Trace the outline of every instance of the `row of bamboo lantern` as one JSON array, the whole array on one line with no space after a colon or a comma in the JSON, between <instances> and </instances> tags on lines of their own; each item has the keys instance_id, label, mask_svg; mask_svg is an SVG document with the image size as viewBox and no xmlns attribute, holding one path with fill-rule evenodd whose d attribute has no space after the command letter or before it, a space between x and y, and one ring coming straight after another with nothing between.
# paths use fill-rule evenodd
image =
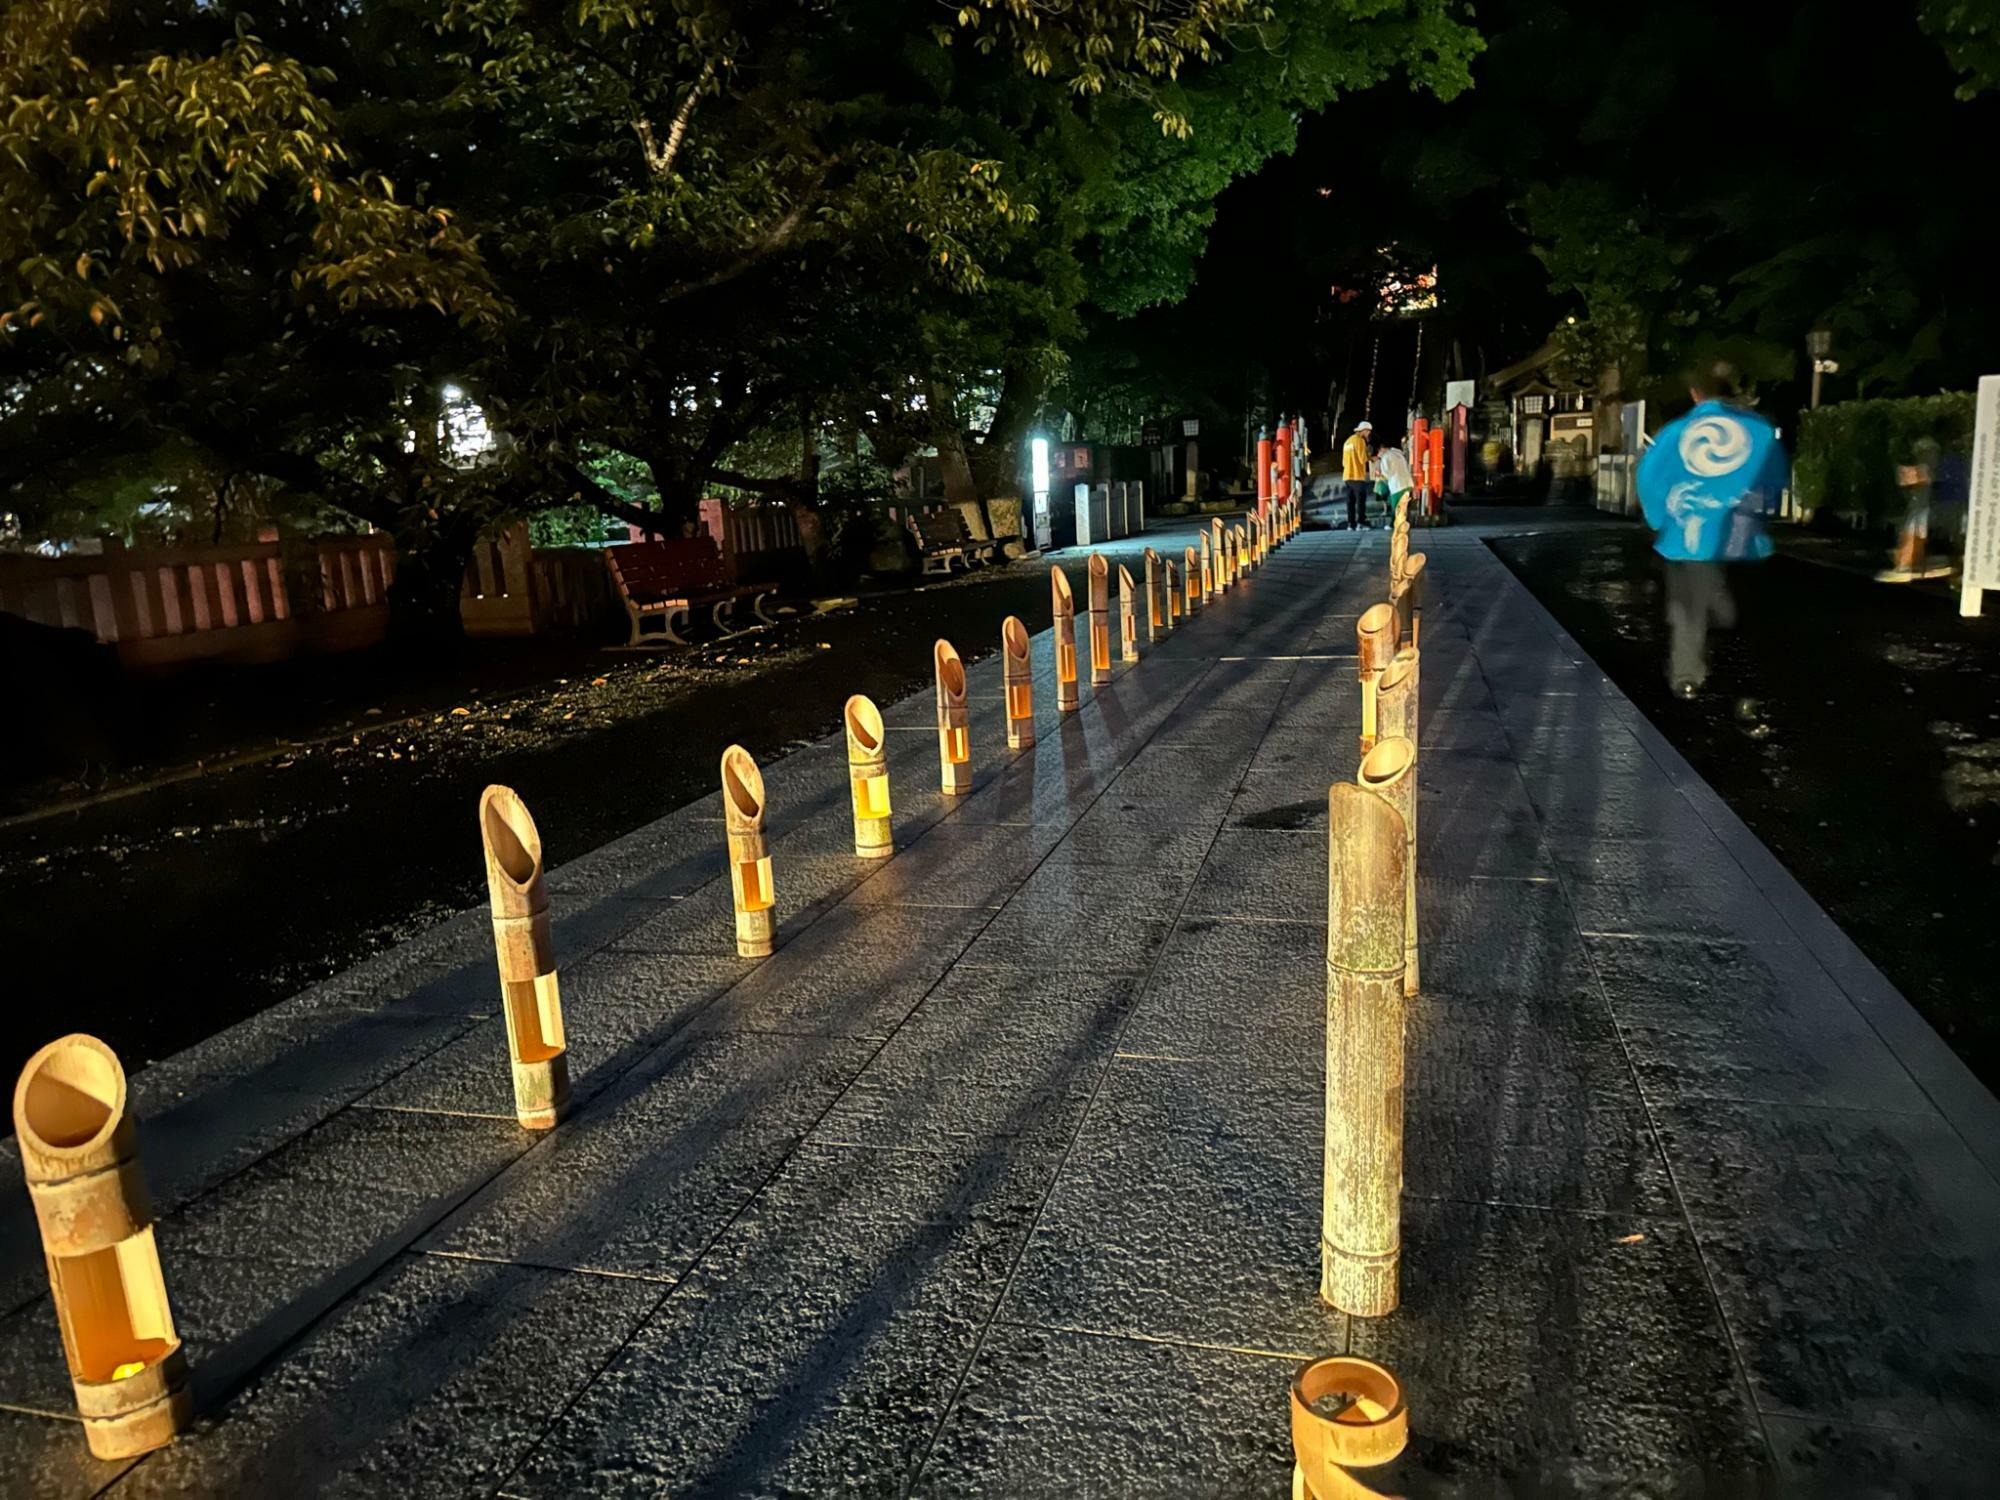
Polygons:
<instances>
[{"instance_id":1,"label":"row of bamboo lantern","mask_svg":"<svg viewBox=\"0 0 2000 1500\"><path fill-rule=\"evenodd\" d=\"M51 1043L32 1056L16 1084L13 1121L36 1214L73 1392L90 1452L104 1459L127 1459L168 1444L192 1417L187 1365L170 1309L122 1066L110 1046L77 1033ZM548 1130L563 1120L570 1102L565 1031L541 840L530 811L511 787L486 787L478 811L517 1120L525 1129ZM1144 556L1149 640L1239 579L1301 525L1297 506L1283 506L1230 528L1217 519L1187 551L1184 575L1149 548ZM759 958L773 952L776 911L762 774L747 750L732 744L720 765L730 885L739 954ZM874 702L857 694L843 708L856 856L875 860L894 853L884 723ZM940 639L934 649L942 790L957 797L973 787L965 667L951 643ZM1001 631L1009 744L1021 749L1034 744L1027 630L1011 616ZM1094 553L1088 564L1087 636L1092 683L1105 684L1112 674L1109 565ZM1074 604L1065 574L1052 568L1059 707L1078 708ZM1119 656L1138 660L1138 590L1130 571L1119 567Z\"/></svg>"},{"instance_id":2,"label":"row of bamboo lantern","mask_svg":"<svg viewBox=\"0 0 2000 1500\"><path fill-rule=\"evenodd\" d=\"M1356 778L1330 787L1325 1109L1320 1296L1332 1307L1354 1316L1379 1317L1396 1310L1399 1294L1406 1002L1419 986L1416 896L1416 855L1421 589L1427 558L1409 552L1407 498L1391 531L1389 601L1371 606L1356 621L1362 720ZM1339 1355L1302 1367L1290 1389L1294 1500L1344 1500L1373 1494L1347 1471L1393 1460L1407 1444L1408 1415L1402 1387L1392 1371L1366 1359Z\"/></svg>"}]
</instances>

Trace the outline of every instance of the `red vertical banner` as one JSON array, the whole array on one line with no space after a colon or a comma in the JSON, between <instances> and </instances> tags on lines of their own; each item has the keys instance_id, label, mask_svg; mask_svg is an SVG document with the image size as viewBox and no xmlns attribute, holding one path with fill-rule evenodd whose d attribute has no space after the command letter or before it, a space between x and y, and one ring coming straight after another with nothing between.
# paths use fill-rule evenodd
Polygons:
<instances>
[{"instance_id":1,"label":"red vertical banner","mask_svg":"<svg viewBox=\"0 0 2000 1500\"><path fill-rule=\"evenodd\" d=\"M1257 442L1257 456L1256 471L1258 513L1262 515L1268 512L1272 495L1272 474L1274 454L1274 445L1272 439L1260 431Z\"/></svg>"}]
</instances>

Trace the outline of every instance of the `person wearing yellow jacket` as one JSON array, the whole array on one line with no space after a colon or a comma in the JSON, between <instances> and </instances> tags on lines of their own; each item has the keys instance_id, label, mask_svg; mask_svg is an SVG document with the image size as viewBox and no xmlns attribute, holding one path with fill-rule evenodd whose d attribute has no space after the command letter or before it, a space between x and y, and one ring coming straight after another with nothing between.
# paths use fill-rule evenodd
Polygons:
<instances>
[{"instance_id":1,"label":"person wearing yellow jacket","mask_svg":"<svg viewBox=\"0 0 2000 1500\"><path fill-rule=\"evenodd\" d=\"M1371 488L1371 441L1372 423L1364 419L1357 426L1342 448L1342 468L1347 510L1347 524L1350 529L1360 529L1366 522L1368 496Z\"/></svg>"}]
</instances>

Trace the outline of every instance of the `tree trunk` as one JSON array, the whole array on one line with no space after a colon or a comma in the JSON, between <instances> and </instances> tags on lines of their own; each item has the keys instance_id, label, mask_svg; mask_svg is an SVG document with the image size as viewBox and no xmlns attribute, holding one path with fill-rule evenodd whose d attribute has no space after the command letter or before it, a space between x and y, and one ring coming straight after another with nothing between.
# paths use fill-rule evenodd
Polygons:
<instances>
[{"instance_id":1,"label":"tree trunk","mask_svg":"<svg viewBox=\"0 0 2000 1500\"><path fill-rule=\"evenodd\" d=\"M932 381L929 386L929 404L935 420L935 441L939 454L947 501L954 503L971 503L977 506L988 538L994 537L992 519L974 476L957 410L955 391L946 382Z\"/></svg>"},{"instance_id":2,"label":"tree trunk","mask_svg":"<svg viewBox=\"0 0 2000 1500\"><path fill-rule=\"evenodd\" d=\"M416 644L453 643L464 636L459 600L478 526L469 520L446 517L432 530L396 537L398 552L396 574L389 591L392 634L400 641Z\"/></svg>"}]
</instances>

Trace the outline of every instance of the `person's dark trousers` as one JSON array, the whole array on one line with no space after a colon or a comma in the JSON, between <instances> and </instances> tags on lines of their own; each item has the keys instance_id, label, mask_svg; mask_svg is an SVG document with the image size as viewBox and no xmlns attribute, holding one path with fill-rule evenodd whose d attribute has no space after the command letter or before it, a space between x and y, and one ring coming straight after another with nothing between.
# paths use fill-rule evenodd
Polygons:
<instances>
[{"instance_id":1,"label":"person's dark trousers","mask_svg":"<svg viewBox=\"0 0 2000 1500\"><path fill-rule=\"evenodd\" d=\"M1347 522L1350 529L1358 529L1366 522L1366 506L1372 483L1366 479L1356 480L1344 480L1347 514Z\"/></svg>"},{"instance_id":2,"label":"person's dark trousers","mask_svg":"<svg viewBox=\"0 0 2000 1500\"><path fill-rule=\"evenodd\" d=\"M1713 561L1667 561L1666 568L1667 616L1670 640L1668 678L1676 690L1701 686L1707 675L1706 638L1711 623L1728 628L1735 623L1735 605L1728 588L1724 563Z\"/></svg>"}]
</instances>

